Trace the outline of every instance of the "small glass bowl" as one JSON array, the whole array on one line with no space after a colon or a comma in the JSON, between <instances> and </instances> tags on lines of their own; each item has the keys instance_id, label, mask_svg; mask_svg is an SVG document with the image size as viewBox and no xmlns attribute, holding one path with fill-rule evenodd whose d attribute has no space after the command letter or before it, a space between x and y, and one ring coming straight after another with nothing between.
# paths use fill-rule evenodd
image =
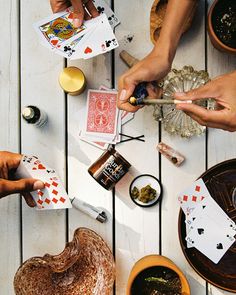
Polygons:
<instances>
[{"instance_id":1,"label":"small glass bowl","mask_svg":"<svg viewBox=\"0 0 236 295\"><path fill-rule=\"evenodd\" d=\"M165 131L173 135L178 135L185 138L189 138L195 135L200 135L205 132L206 127L201 125L195 121L189 116L182 111L175 108L175 104L168 104L163 106L157 105L154 106L154 111L153 115L155 120L163 122L162 123ZM186 66L179 70L173 69L167 76L164 80L163 87L163 99L174 99L173 94L177 92L186 92L193 89L197 88L205 84L210 80L207 72L202 70L203 71L196 71L190 66ZM207 109L214 109L214 103L212 99L202 99L195 102L193 102Z\"/></svg>"}]
</instances>

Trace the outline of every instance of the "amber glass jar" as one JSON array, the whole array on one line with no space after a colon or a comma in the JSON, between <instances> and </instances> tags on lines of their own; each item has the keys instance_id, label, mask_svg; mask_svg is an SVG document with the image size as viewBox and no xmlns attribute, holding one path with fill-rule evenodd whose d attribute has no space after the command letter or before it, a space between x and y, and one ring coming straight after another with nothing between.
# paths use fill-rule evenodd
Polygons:
<instances>
[{"instance_id":1,"label":"amber glass jar","mask_svg":"<svg viewBox=\"0 0 236 295\"><path fill-rule=\"evenodd\" d=\"M88 171L93 178L102 186L107 190L111 190L116 184L128 171L131 166L129 162L127 162L114 148L110 148L105 152L104 152L98 160L93 164L89 167Z\"/></svg>"}]
</instances>

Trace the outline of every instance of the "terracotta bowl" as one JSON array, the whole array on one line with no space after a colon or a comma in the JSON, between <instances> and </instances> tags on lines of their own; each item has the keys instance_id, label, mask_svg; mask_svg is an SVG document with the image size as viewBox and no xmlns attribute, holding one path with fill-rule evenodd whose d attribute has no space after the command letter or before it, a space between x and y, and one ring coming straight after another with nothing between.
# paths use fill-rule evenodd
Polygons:
<instances>
[{"instance_id":1,"label":"terracotta bowl","mask_svg":"<svg viewBox=\"0 0 236 295\"><path fill-rule=\"evenodd\" d=\"M215 48L221 51L231 54L236 54L236 48L233 48L228 46L221 41L217 36L214 30L212 22L212 18L214 10L215 9L217 4L223 0L215 0L211 6L208 14L207 27L209 36L212 43Z\"/></svg>"},{"instance_id":2,"label":"terracotta bowl","mask_svg":"<svg viewBox=\"0 0 236 295\"><path fill-rule=\"evenodd\" d=\"M142 272L144 270L148 268L156 266L160 266L168 268L172 270L179 276L182 286L182 295L190 295L191 293L189 284L186 278L182 272L171 260L164 256L156 255L148 255L136 262L130 273L129 277L126 291L126 295L131 295L131 288L134 281L138 274Z\"/></svg>"}]
</instances>

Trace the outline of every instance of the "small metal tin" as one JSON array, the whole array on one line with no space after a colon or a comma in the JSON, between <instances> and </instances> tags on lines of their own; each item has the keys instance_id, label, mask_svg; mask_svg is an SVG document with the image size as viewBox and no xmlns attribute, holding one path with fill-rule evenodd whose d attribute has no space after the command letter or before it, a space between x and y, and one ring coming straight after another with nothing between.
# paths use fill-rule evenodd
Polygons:
<instances>
[{"instance_id":1,"label":"small metal tin","mask_svg":"<svg viewBox=\"0 0 236 295\"><path fill-rule=\"evenodd\" d=\"M91 176L102 186L107 190L111 190L118 182L128 171L131 166L131 164L127 161L112 147L111 147L101 155L101 157L93 164L89 167L88 171Z\"/></svg>"},{"instance_id":2,"label":"small metal tin","mask_svg":"<svg viewBox=\"0 0 236 295\"><path fill-rule=\"evenodd\" d=\"M162 185L158 179L152 175L148 174L143 174L134 178L130 185L129 190L130 197L133 202L137 205L141 207L151 207L158 203L161 199L162 198L162 194L163 188L162 190ZM138 200L133 198L131 193L133 188L136 186L139 190L147 185L151 185L152 188L155 189L157 194L155 199L147 203L144 203Z\"/></svg>"},{"instance_id":3,"label":"small metal tin","mask_svg":"<svg viewBox=\"0 0 236 295\"><path fill-rule=\"evenodd\" d=\"M62 89L67 93L73 96L79 95L80 94L85 90L86 86L86 79L84 74L79 68L75 67L66 67L68 68L64 68L59 77L59 83Z\"/></svg>"}]
</instances>

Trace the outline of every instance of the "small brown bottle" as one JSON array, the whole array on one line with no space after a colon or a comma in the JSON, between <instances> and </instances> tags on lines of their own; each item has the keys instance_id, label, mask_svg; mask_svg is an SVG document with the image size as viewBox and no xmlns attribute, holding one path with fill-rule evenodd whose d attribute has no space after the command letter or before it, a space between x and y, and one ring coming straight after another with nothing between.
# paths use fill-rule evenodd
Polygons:
<instances>
[{"instance_id":1,"label":"small brown bottle","mask_svg":"<svg viewBox=\"0 0 236 295\"><path fill-rule=\"evenodd\" d=\"M35 125L37 127L43 127L47 122L48 118L46 113L38 108L39 107L33 106L26 106L22 111L22 116L25 121L29 124Z\"/></svg>"},{"instance_id":2,"label":"small brown bottle","mask_svg":"<svg viewBox=\"0 0 236 295\"><path fill-rule=\"evenodd\" d=\"M107 151L103 153L99 159L93 164L89 167L88 171L93 178L102 186L107 190L111 190L116 184L128 171L131 166L129 162L128 162L112 147L107 150Z\"/></svg>"}]
</instances>

